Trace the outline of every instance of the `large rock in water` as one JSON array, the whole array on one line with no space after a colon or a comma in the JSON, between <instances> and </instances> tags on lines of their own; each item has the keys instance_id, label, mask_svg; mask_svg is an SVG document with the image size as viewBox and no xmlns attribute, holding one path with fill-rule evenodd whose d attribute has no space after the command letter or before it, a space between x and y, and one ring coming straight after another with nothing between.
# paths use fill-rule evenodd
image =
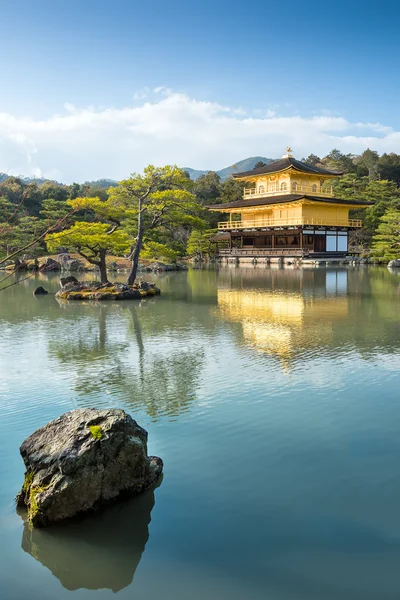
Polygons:
<instances>
[{"instance_id":1,"label":"large rock in water","mask_svg":"<svg viewBox=\"0 0 400 600\"><path fill-rule=\"evenodd\" d=\"M101 410L93 409L77 409L65 414L36 431L23 442L19 450L26 466L25 480L21 491L17 497L17 505L26 506L29 521L36 526L41 527L99 507L116 499L120 496L137 495L153 484L162 473L163 463L159 457L149 457L147 453L147 432L122 410L116 409Z\"/></svg>"},{"instance_id":2,"label":"large rock in water","mask_svg":"<svg viewBox=\"0 0 400 600\"><path fill-rule=\"evenodd\" d=\"M391 260L388 264L388 268L400 268L400 259L393 259L395 260Z\"/></svg>"},{"instance_id":3,"label":"large rock in water","mask_svg":"<svg viewBox=\"0 0 400 600\"><path fill-rule=\"evenodd\" d=\"M61 265L55 260L49 257L45 257L41 262L39 262L38 266L39 270L44 271L57 271L61 270Z\"/></svg>"}]
</instances>

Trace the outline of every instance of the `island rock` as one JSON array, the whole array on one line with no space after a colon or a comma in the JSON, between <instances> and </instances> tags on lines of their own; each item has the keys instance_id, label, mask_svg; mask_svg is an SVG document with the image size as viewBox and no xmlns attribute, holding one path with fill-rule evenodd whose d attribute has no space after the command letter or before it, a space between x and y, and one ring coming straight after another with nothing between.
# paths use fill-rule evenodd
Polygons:
<instances>
[{"instance_id":1,"label":"island rock","mask_svg":"<svg viewBox=\"0 0 400 600\"><path fill-rule=\"evenodd\" d=\"M153 263L151 263L149 269L155 272L171 271L175 271L188 270L187 266L181 263L166 264L158 261Z\"/></svg>"},{"instance_id":2,"label":"island rock","mask_svg":"<svg viewBox=\"0 0 400 600\"><path fill-rule=\"evenodd\" d=\"M391 260L388 264L388 267L391 268L400 268L400 259L393 259L395 260Z\"/></svg>"},{"instance_id":3,"label":"island rock","mask_svg":"<svg viewBox=\"0 0 400 600\"><path fill-rule=\"evenodd\" d=\"M79 283L77 278L71 275L71 276L64 277L60 278L60 283L61 287L65 287L68 283L72 283L77 284Z\"/></svg>"},{"instance_id":4,"label":"island rock","mask_svg":"<svg viewBox=\"0 0 400 600\"><path fill-rule=\"evenodd\" d=\"M121 283L80 282L78 281L72 281L66 282L66 278L61 280L61 290L57 291L56 298L64 300L91 300L104 301L109 300L114 301L121 300L140 299L145 297L159 295L161 291L152 283L148 283L144 288L142 283L132 286Z\"/></svg>"},{"instance_id":5,"label":"island rock","mask_svg":"<svg viewBox=\"0 0 400 600\"><path fill-rule=\"evenodd\" d=\"M39 262L38 266L41 271L60 271L61 269L61 265L55 260L49 257L46 257Z\"/></svg>"},{"instance_id":6,"label":"island rock","mask_svg":"<svg viewBox=\"0 0 400 600\"><path fill-rule=\"evenodd\" d=\"M35 526L40 527L98 508L121 497L138 494L152 485L162 473L163 464L160 458L147 455L147 432L121 409L100 410L87 408L73 410L52 421L29 436L21 445L20 452L26 468L25 479L21 492L17 495L17 505L26 507L28 520Z\"/></svg>"},{"instance_id":7,"label":"island rock","mask_svg":"<svg viewBox=\"0 0 400 600\"><path fill-rule=\"evenodd\" d=\"M65 260L62 264L62 271L73 272L77 272L81 271L81 272L85 270L84 264L80 260L74 259L68 259L70 260Z\"/></svg>"},{"instance_id":8,"label":"island rock","mask_svg":"<svg viewBox=\"0 0 400 600\"><path fill-rule=\"evenodd\" d=\"M41 285L34 290L33 295L47 295L48 293L47 289L46 291Z\"/></svg>"}]
</instances>

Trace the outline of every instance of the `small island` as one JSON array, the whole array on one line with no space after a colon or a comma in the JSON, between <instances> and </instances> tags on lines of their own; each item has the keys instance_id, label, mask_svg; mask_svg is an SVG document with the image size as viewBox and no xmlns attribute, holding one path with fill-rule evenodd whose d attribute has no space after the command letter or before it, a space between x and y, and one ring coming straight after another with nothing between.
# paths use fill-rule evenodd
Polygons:
<instances>
[{"instance_id":1,"label":"small island","mask_svg":"<svg viewBox=\"0 0 400 600\"><path fill-rule=\"evenodd\" d=\"M132 286L122 283L80 282L74 277L69 277L61 280L61 290L56 294L56 298L63 300L100 301L113 301L139 299L155 296L160 294L160 289L154 284L142 281Z\"/></svg>"}]
</instances>

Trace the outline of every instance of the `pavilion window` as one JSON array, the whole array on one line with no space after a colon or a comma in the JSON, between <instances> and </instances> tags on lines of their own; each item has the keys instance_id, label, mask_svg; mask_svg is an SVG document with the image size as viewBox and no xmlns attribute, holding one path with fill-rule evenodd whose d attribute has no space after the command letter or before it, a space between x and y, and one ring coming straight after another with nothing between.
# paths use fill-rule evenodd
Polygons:
<instances>
[{"instance_id":1,"label":"pavilion window","mask_svg":"<svg viewBox=\"0 0 400 600\"><path fill-rule=\"evenodd\" d=\"M300 240L299 235L280 235L275 237L275 246L288 247L299 247L300 243L299 245Z\"/></svg>"},{"instance_id":2,"label":"pavilion window","mask_svg":"<svg viewBox=\"0 0 400 600\"><path fill-rule=\"evenodd\" d=\"M317 192L317 185L314 184L312 187L312 191L313 193Z\"/></svg>"},{"instance_id":3,"label":"pavilion window","mask_svg":"<svg viewBox=\"0 0 400 600\"><path fill-rule=\"evenodd\" d=\"M303 244L306 246L313 246L314 239L313 235L303 235Z\"/></svg>"},{"instance_id":4,"label":"pavilion window","mask_svg":"<svg viewBox=\"0 0 400 600\"><path fill-rule=\"evenodd\" d=\"M292 185L292 190L295 191L298 189L298 185L297 182L293 182Z\"/></svg>"},{"instance_id":5,"label":"pavilion window","mask_svg":"<svg viewBox=\"0 0 400 600\"><path fill-rule=\"evenodd\" d=\"M287 184L286 182L282 182L281 185L280 189L282 190L280 191L286 191L287 189Z\"/></svg>"},{"instance_id":6,"label":"pavilion window","mask_svg":"<svg viewBox=\"0 0 400 600\"><path fill-rule=\"evenodd\" d=\"M332 234L328 233L326 239L326 250L327 252L332 251L337 251L337 237L336 233Z\"/></svg>"},{"instance_id":7,"label":"pavilion window","mask_svg":"<svg viewBox=\"0 0 400 600\"><path fill-rule=\"evenodd\" d=\"M259 185L259 193L265 193L265 188L262 184L260 187Z\"/></svg>"},{"instance_id":8,"label":"pavilion window","mask_svg":"<svg viewBox=\"0 0 400 600\"><path fill-rule=\"evenodd\" d=\"M348 236L347 232L338 232L337 245L337 250L340 251L346 251L347 253L348 247Z\"/></svg>"}]
</instances>

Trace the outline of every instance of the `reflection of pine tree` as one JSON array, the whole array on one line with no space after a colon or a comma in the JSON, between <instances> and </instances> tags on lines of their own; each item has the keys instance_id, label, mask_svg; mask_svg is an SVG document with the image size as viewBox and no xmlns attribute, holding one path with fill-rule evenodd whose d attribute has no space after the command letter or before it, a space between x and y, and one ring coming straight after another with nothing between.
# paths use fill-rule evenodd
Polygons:
<instances>
[{"instance_id":1,"label":"reflection of pine tree","mask_svg":"<svg viewBox=\"0 0 400 600\"><path fill-rule=\"evenodd\" d=\"M153 320L148 321L149 314L145 314L145 334L143 330L143 320L140 305L132 305L127 307L98 306L90 316L81 318L73 329L65 328L60 335L49 342L49 353L68 370L72 382L71 386L78 395L77 400L78 405L92 405L94 397L97 405L105 402L134 409L145 410L150 417L157 419L162 415L177 416L189 409L190 405L196 397L196 390L205 354L203 347L185 345L180 338L168 343L168 353L165 344L165 337L173 338L172 325L162 324L155 328ZM154 343L158 335L160 339L159 345ZM132 347L131 337L135 343ZM121 329L121 322L125 325Z\"/></svg>"},{"instance_id":2,"label":"reflection of pine tree","mask_svg":"<svg viewBox=\"0 0 400 600\"><path fill-rule=\"evenodd\" d=\"M145 407L147 414L155 420L162 415L177 416L189 409L191 403L195 400L197 383L199 379L204 357L204 351L199 349L183 350L180 343L178 349L174 349L173 344L167 344L171 349L168 355L162 346L151 345L146 352L140 317L136 306L131 306L127 311L130 316L132 324L132 331L136 339L139 357L137 369L129 375L129 387L131 391L127 400L129 404Z\"/></svg>"}]
</instances>

